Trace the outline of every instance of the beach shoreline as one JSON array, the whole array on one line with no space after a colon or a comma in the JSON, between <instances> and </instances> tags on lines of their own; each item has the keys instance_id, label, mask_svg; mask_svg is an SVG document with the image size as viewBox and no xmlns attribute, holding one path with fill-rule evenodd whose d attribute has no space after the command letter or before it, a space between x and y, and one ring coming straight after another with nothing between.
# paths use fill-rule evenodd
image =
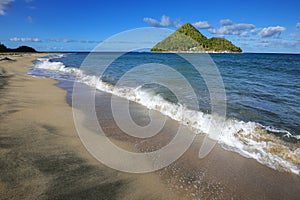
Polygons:
<instances>
[{"instance_id":1,"label":"beach shoreline","mask_svg":"<svg viewBox=\"0 0 300 200\"><path fill-rule=\"evenodd\" d=\"M139 175L124 173L108 168L92 157L83 146L76 132L70 103L72 90L72 83L68 84L47 78L35 77L26 75L33 60L50 54L18 54L6 56L16 61L5 60L0 62L0 67L6 71L7 79L0 90L1 94L0 105L1 118L0 125L0 199L52 199L56 198L61 199L69 198L76 199L193 199L201 198L228 199L297 199L300 194L300 180L297 175L285 172L276 171L260 164L254 160L245 158L235 153L223 150L218 144L205 159L198 159L197 154L204 137L199 135L189 150L178 160L166 168L153 173ZM124 138L121 131L117 129L107 105L110 103L110 95L99 91L96 109L102 116L100 111L105 112L105 119L99 119L99 123L105 124L110 137L115 140L130 144L135 144L130 138ZM168 132L176 123L168 118L167 128L162 132ZM146 149L156 142L155 140L151 143L141 145L141 149ZM133 103L134 110L146 109ZM169 139L163 136L157 139L161 141Z\"/></svg>"},{"instance_id":2,"label":"beach shoreline","mask_svg":"<svg viewBox=\"0 0 300 200\"><path fill-rule=\"evenodd\" d=\"M141 176L124 173L108 168L92 157L83 146L77 134L73 120L72 109L66 102L67 91L55 86L59 82L49 78L26 76L33 60L50 54L19 54L12 56L4 55L15 61L0 61L0 68L5 70L9 77L6 84L0 90L1 94L0 103L1 118L0 125L0 199L124 199L159 199L161 195L168 199L179 199L163 185L156 175L146 174ZM145 189L136 190L136 186Z\"/></svg>"}]
</instances>

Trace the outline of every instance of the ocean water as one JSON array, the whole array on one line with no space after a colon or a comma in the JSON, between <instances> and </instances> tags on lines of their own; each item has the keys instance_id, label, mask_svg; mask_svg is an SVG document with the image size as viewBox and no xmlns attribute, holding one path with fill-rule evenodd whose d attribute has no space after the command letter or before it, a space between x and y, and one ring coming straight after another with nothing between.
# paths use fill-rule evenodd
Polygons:
<instances>
[{"instance_id":1,"label":"ocean water","mask_svg":"<svg viewBox=\"0 0 300 200\"><path fill-rule=\"evenodd\" d=\"M221 137L217 140L225 149L237 152L244 156L255 159L259 162L274 169L296 173L300 173L300 55L292 54L209 54L219 70L225 86L227 110L226 118ZM50 77L60 80L70 80L84 83L99 90L123 97L141 104L150 109L155 109L181 123L188 125L196 134L201 133L208 134L206 124L211 116L211 108L209 91L202 76L198 74L189 62L176 54L162 53L132 53L123 54L117 53L69 53L40 58L35 61L30 75ZM192 87L197 97L191 95L177 78L163 69L162 65L168 66L175 70L185 78ZM183 102L166 86L171 85L177 88L181 95L187 98L195 98L198 107L194 107L187 102ZM198 60L203 56L200 54L185 54L188 60ZM206 62L200 60L199 65L210 67ZM150 81L157 80L167 84L161 85ZM123 80L122 77L130 72L130 76ZM141 85L145 81L150 83ZM144 66L136 69L137 66Z\"/></svg>"}]
</instances>

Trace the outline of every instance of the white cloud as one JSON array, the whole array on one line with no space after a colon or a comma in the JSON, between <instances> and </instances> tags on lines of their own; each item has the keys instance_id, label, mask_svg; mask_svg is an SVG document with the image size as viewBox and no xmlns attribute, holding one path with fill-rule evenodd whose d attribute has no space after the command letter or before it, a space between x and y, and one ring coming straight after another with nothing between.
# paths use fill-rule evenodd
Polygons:
<instances>
[{"instance_id":1,"label":"white cloud","mask_svg":"<svg viewBox=\"0 0 300 200\"><path fill-rule=\"evenodd\" d=\"M174 24L170 18L171 17L169 17L165 15L164 14L161 18L161 20L159 21L155 19L151 18L144 18L143 21L155 27L164 27L173 26Z\"/></svg>"},{"instance_id":2,"label":"white cloud","mask_svg":"<svg viewBox=\"0 0 300 200\"><path fill-rule=\"evenodd\" d=\"M193 23L193 26L199 29L204 29L211 28L211 25L206 21L200 21Z\"/></svg>"},{"instance_id":3,"label":"white cloud","mask_svg":"<svg viewBox=\"0 0 300 200\"><path fill-rule=\"evenodd\" d=\"M259 38L255 38L247 36L248 37L244 37L242 38L240 37L234 40L238 41L259 41Z\"/></svg>"},{"instance_id":4,"label":"white cloud","mask_svg":"<svg viewBox=\"0 0 300 200\"><path fill-rule=\"evenodd\" d=\"M216 34L217 32L218 31L214 28L209 28L208 31L213 34Z\"/></svg>"},{"instance_id":5,"label":"white cloud","mask_svg":"<svg viewBox=\"0 0 300 200\"><path fill-rule=\"evenodd\" d=\"M69 43L99 43L102 41L92 40L82 40L66 39L47 39L46 41L52 42L56 42Z\"/></svg>"},{"instance_id":6,"label":"white cloud","mask_svg":"<svg viewBox=\"0 0 300 200\"><path fill-rule=\"evenodd\" d=\"M178 28L182 26L182 24L180 20L175 20L175 21L173 20L169 17L165 15L162 16L160 21L152 18L144 18L143 21L151 25L151 26L158 27L173 27L171 26Z\"/></svg>"},{"instance_id":7,"label":"white cloud","mask_svg":"<svg viewBox=\"0 0 300 200\"><path fill-rule=\"evenodd\" d=\"M174 27L178 28L182 26L182 22L179 20L174 21L169 17L165 15L163 15L160 20L157 20L153 18L149 18L147 17L142 20L152 26L157 27ZM193 22L193 27L194 26L199 29L206 29L211 28L211 25L206 21L199 21L194 23Z\"/></svg>"},{"instance_id":8,"label":"white cloud","mask_svg":"<svg viewBox=\"0 0 300 200\"><path fill-rule=\"evenodd\" d=\"M300 41L300 36L295 33L291 33L290 35L289 33L289 37L290 37L298 41Z\"/></svg>"},{"instance_id":9,"label":"white cloud","mask_svg":"<svg viewBox=\"0 0 300 200\"><path fill-rule=\"evenodd\" d=\"M263 29L261 28L255 28L249 31L254 35L255 35Z\"/></svg>"},{"instance_id":10,"label":"white cloud","mask_svg":"<svg viewBox=\"0 0 300 200\"><path fill-rule=\"evenodd\" d=\"M262 41L261 41L254 46L259 47L269 47L273 48L278 47L286 47L284 48L298 47L300 43L299 41L282 40L267 40L269 41L264 40Z\"/></svg>"},{"instance_id":11,"label":"white cloud","mask_svg":"<svg viewBox=\"0 0 300 200\"><path fill-rule=\"evenodd\" d=\"M144 18L143 21L153 26L159 26L160 24L161 23L156 20L152 18Z\"/></svg>"},{"instance_id":12,"label":"white cloud","mask_svg":"<svg viewBox=\"0 0 300 200\"><path fill-rule=\"evenodd\" d=\"M243 32L239 35L243 37L248 37L248 32L246 30L245 32Z\"/></svg>"},{"instance_id":13,"label":"white cloud","mask_svg":"<svg viewBox=\"0 0 300 200\"><path fill-rule=\"evenodd\" d=\"M182 26L183 25L181 21L179 20L173 22L174 27L178 28Z\"/></svg>"},{"instance_id":14,"label":"white cloud","mask_svg":"<svg viewBox=\"0 0 300 200\"><path fill-rule=\"evenodd\" d=\"M299 29L300 29L300 23L299 21L296 25L296 28Z\"/></svg>"},{"instance_id":15,"label":"white cloud","mask_svg":"<svg viewBox=\"0 0 300 200\"><path fill-rule=\"evenodd\" d=\"M42 41L38 38L21 38L16 37L8 39L13 42L40 42Z\"/></svg>"},{"instance_id":16,"label":"white cloud","mask_svg":"<svg viewBox=\"0 0 300 200\"><path fill-rule=\"evenodd\" d=\"M27 20L28 23L32 23L33 21L32 17L30 16L28 16L26 20Z\"/></svg>"},{"instance_id":17,"label":"white cloud","mask_svg":"<svg viewBox=\"0 0 300 200\"><path fill-rule=\"evenodd\" d=\"M234 23L229 19L222 19L222 21L221 19L219 23L222 25L231 25Z\"/></svg>"},{"instance_id":18,"label":"white cloud","mask_svg":"<svg viewBox=\"0 0 300 200\"><path fill-rule=\"evenodd\" d=\"M51 42L68 43L99 43L103 41L91 40L82 40L66 39L47 39L44 41ZM42 42L42 40L38 38L22 38L15 37L8 39L13 42Z\"/></svg>"},{"instance_id":19,"label":"white cloud","mask_svg":"<svg viewBox=\"0 0 300 200\"><path fill-rule=\"evenodd\" d=\"M272 36L279 37L281 33L281 32L286 30L286 28L281 26L276 26L274 27L270 27L264 28L258 33L258 37L259 36L263 38L272 37Z\"/></svg>"},{"instance_id":20,"label":"white cloud","mask_svg":"<svg viewBox=\"0 0 300 200\"><path fill-rule=\"evenodd\" d=\"M15 0L0 0L0 15L5 15L5 10L10 8L11 7L11 3Z\"/></svg>"},{"instance_id":21,"label":"white cloud","mask_svg":"<svg viewBox=\"0 0 300 200\"><path fill-rule=\"evenodd\" d=\"M161 26L163 26L163 27L172 25L172 23L170 17L163 15L161 19L161 23L160 21Z\"/></svg>"},{"instance_id":22,"label":"white cloud","mask_svg":"<svg viewBox=\"0 0 300 200\"><path fill-rule=\"evenodd\" d=\"M240 23L242 24L235 24L223 26L221 27L217 30L210 30L210 33L213 33L221 35L240 35L244 32L248 30L254 29L256 27L252 24L246 24Z\"/></svg>"},{"instance_id":23,"label":"white cloud","mask_svg":"<svg viewBox=\"0 0 300 200\"><path fill-rule=\"evenodd\" d=\"M71 41L68 39L48 39L45 41L52 42L61 42L66 43Z\"/></svg>"}]
</instances>

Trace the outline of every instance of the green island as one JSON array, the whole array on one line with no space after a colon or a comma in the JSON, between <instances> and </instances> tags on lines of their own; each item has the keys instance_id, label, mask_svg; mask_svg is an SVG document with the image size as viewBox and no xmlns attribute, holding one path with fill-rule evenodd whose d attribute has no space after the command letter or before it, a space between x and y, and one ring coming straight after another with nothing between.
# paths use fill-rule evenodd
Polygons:
<instances>
[{"instance_id":1,"label":"green island","mask_svg":"<svg viewBox=\"0 0 300 200\"><path fill-rule=\"evenodd\" d=\"M233 44L228 40L224 38L219 38L215 37L209 38L206 37L197 30L194 26L189 23L186 23L173 33L163 40L155 45L151 50L151 52L173 52L194 53L198 52L209 53L242 53L242 48L238 47Z\"/></svg>"}]
</instances>

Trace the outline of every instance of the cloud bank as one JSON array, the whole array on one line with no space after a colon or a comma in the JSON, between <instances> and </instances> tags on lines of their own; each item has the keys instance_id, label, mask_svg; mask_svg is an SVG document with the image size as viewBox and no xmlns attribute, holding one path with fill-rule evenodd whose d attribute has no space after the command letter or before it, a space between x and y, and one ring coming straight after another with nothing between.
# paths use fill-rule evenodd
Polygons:
<instances>
[{"instance_id":1,"label":"cloud bank","mask_svg":"<svg viewBox=\"0 0 300 200\"><path fill-rule=\"evenodd\" d=\"M83 40L67 39L48 39L44 40L44 41L48 42L52 42L69 43L99 43L102 41L94 40ZM12 37L14 38L10 38L9 41L14 42L43 42L43 40L42 40L38 38L26 38Z\"/></svg>"},{"instance_id":2,"label":"cloud bank","mask_svg":"<svg viewBox=\"0 0 300 200\"><path fill-rule=\"evenodd\" d=\"M281 33L282 32L286 30L286 28L281 26L277 26L273 27L270 27L264 28L258 33L258 37L259 36L263 38L274 37L272 36L276 37L279 37Z\"/></svg>"},{"instance_id":3,"label":"cloud bank","mask_svg":"<svg viewBox=\"0 0 300 200\"><path fill-rule=\"evenodd\" d=\"M99 43L102 41L94 40L82 40L66 39L48 39L45 41L51 42L55 42L70 43Z\"/></svg>"},{"instance_id":4,"label":"cloud bank","mask_svg":"<svg viewBox=\"0 0 300 200\"><path fill-rule=\"evenodd\" d=\"M170 18L171 17L169 17L165 15L164 14L161 18L161 20L159 21L155 19L146 17L146 18L143 19L143 21L155 27L169 27L174 25Z\"/></svg>"},{"instance_id":5,"label":"cloud bank","mask_svg":"<svg viewBox=\"0 0 300 200\"><path fill-rule=\"evenodd\" d=\"M42 41L38 38L21 38L16 37L8 39L13 42L40 42Z\"/></svg>"},{"instance_id":6,"label":"cloud bank","mask_svg":"<svg viewBox=\"0 0 300 200\"><path fill-rule=\"evenodd\" d=\"M6 10L10 8L11 7L11 3L15 0L0 0L0 15L5 15L6 14L5 11Z\"/></svg>"},{"instance_id":7,"label":"cloud bank","mask_svg":"<svg viewBox=\"0 0 300 200\"><path fill-rule=\"evenodd\" d=\"M199 29L204 29L211 28L211 25L206 21L200 21L193 23L193 26Z\"/></svg>"},{"instance_id":8,"label":"cloud bank","mask_svg":"<svg viewBox=\"0 0 300 200\"><path fill-rule=\"evenodd\" d=\"M229 19L222 19L222 21L221 19L219 23L222 25L231 25L234 23Z\"/></svg>"},{"instance_id":9,"label":"cloud bank","mask_svg":"<svg viewBox=\"0 0 300 200\"><path fill-rule=\"evenodd\" d=\"M247 30L251 30L255 28L256 27L252 24L247 24L241 23L239 24L235 24L227 25L223 26L218 29L214 29L214 28L209 29L209 32L213 34L224 35L240 35L245 36ZM229 22L228 20L227 23Z\"/></svg>"},{"instance_id":10,"label":"cloud bank","mask_svg":"<svg viewBox=\"0 0 300 200\"><path fill-rule=\"evenodd\" d=\"M173 27L178 28L183 24L179 21L175 21L173 20L169 17L165 15L163 15L160 20L157 20L153 18L146 17L142 20L145 22L151 25L151 26L158 27ZM206 29L211 28L211 26L208 21L197 21L199 22L194 22L193 25L194 26L199 29Z\"/></svg>"}]
</instances>

